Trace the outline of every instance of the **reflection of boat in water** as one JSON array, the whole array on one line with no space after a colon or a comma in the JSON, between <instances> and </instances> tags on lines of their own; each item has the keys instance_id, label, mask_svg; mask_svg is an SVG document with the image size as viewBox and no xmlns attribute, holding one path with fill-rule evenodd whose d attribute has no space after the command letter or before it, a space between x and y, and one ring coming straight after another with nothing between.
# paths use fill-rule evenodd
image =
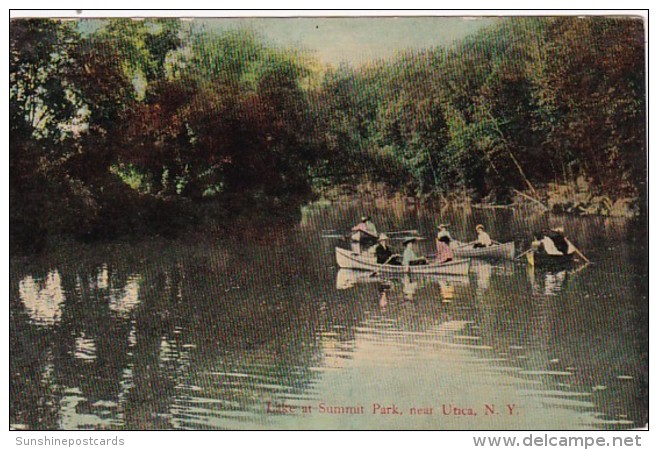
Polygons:
<instances>
[{"instance_id":1,"label":"reflection of boat in water","mask_svg":"<svg viewBox=\"0 0 658 450\"><path fill-rule=\"evenodd\" d=\"M350 269L363 270L380 273L388 273L435 274L467 275L469 270L470 261L466 259L451 261L443 263L434 263L430 262L430 264L405 267L404 266L384 264L377 264L374 255L367 253L358 254L348 250L337 247L335 250L338 267L342 269Z\"/></svg>"},{"instance_id":2,"label":"reflection of boat in water","mask_svg":"<svg viewBox=\"0 0 658 450\"><path fill-rule=\"evenodd\" d=\"M421 280L424 284L437 283L441 283L451 285L468 285L470 280L468 276L451 275L433 275L429 274L409 275L388 275L386 279L368 272L360 270L343 269L339 269L336 276L336 289L341 290L352 288L357 284L363 284L378 283L381 285L389 285L395 282L406 283L416 283Z\"/></svg>"},{"instance_id":3,"label":"reflection of boat in water","mask_svg":"<svg viewBox=\"0 0 658 450\"><path fill-rule=\"evenodd\" d=\"M531 267L528 271L529 279L535 293L538 294L548 296L555 296L562 290L567 279L567 275L570 271L565 269L561 270L547 270L536 273Z\"/></svg>"},{"instance_id":4,"label":"reflection of boat in water","mask_svg":"<svg viewBox=\"0 0 658 450\"><path fill-rule=\"evenodd\" d=\"M374 276L367 272L345 269L341 269L337 271L336 280L336 289L341 290L352 288L356 284L378 283L382 281L381 278Z\"/></svg>"},{"instance_id":5,"label":"reflection of boat in water","mask_svg":"<svg viewBox=\"0 0 658 450\"><path fill-rule=\"evenodd\" d=\"M563 288L563 286L567 277L567 270L563 270L558 272L548 272L545 274L544 287L544 295L557 295Z\"/></svg>"},{"instance_id":6,"label":"reflection of boat in water","mask_svg":"<svg viewBox=\"0 0 658 450\"><path fill-rule=\"evenodd\" d=\"M511 242L494 244L487 247L473 247L473 244L453 241L455 244L450 246L454 249L453 250L455 257L464 258L479 258L502 259L506 259L513 260L515 252L515 243Z\"/></svg>"},{"instance_id":7,"label":"reflection of boat in water","mask_svg":"<svg viewBox=\"0 0 658 450\"><path fill-rule=\"evenodd\" d=\"M490 280L493 270L492 264L483 261L481 261L473 265L475 274L476 274L477 288L479 292L485 291L489 288Z\"/></svg>"},{"instance_id":8,"label":"reflection of boat in water","mask_svg":"<svg viewBox=\"0 0 658 450\"><path fill-rule=\"evenodd\" d=\"M412 300L414 297L418 288L418 281L412 281L409 275L405 275L402 280L402 290L404 297L408 300Z\"/></svg>"}]
</instances>

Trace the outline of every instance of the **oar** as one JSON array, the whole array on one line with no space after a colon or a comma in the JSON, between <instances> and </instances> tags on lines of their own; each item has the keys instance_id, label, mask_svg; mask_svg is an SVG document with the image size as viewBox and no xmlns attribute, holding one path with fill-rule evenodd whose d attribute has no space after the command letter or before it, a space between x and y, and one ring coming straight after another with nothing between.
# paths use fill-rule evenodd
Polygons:
<instances>
[{"instance_id":1,"label":"oar","mask_svg":"<svg viewBox=\"0 0 658 450\"><path fill-rule=\"evenodd\" d=\"M323 230L320 238L339 238L346 239L350 237L350 236L357 231L360 231L375 239L377 238L377 236L362 230L352 230L348 231L334 230Z\"/></svg>"},{"instance_id":2,"label":"oar","mask_svg":"<svg viewBox=\"0 0 658 450\"><path fill-rule=\"evenodd\" d=\"M321 238L334 239L345 239L349 237L351 233L346 235L334 234L326 234L321 236ZM392 237L391 240L402 240L407 239L404 237ZM421 237L416 237L417 240L424 240L427 238Z\"/></svg>"},{"instance_id":3,"label":"oar","mask_svg":"<svg viewBox=\"0 0 658 450\"><path fill-rule=\"evenodd\" d=\"M531 248L516 257L515 260L518 260L525 256L526 254L530 253L533 249Z\"/></svg>"},{"instance_id":4,"label":"oar","mask_svg":"<svg viewBox=\"0 0 658 450\"><path fill-rule=\"evenodd\" d=\"M354 230L344 231L336 229L329 229L327 230L321 230L321 234L331 235L340 233L349 234L357 231L361 231L373 236L377 237L377 236L364 230ZM412 229L411 230L389 231L383 232L388 235L411 234L418 234L418 229Z\"/></svg>"},{"instance_id":5,"label":"oar","mask_svg":"<svg viewBox=\"0 0 658 450\"><path fill-rule=\"evenodd\" d=\"M396 231L384 232L384 233L389 235L404 234L418 234L418 230L414 229L410 230L406 230Z\"/></svg>"},{"instance_id":6,"label":"oar","mask_svg":"<svg viewBox=\"0 0 658 450\"><path fill-rule=\"evenodd\" d=\"M579 273L580 272L584 269L589 266L590 263L586 263L579 266L579 267L571 272L572 277Z\"/></svg>"},{"instance_id":7,"label":"oar","mask_svg":"<svg viewBox=\"0 0 658 450\"><path fill-rule=\"evenodd\" d=\"M380 268L390 262L395 256L399 256L400 255L393 254L383 263L382 264L378 264L379 268ZM369 275L370 277L377 276L379 273L379 269L374 271Z\"/></svg>"},{"instance_id":8,"label":"oar","mask_svg":"<svg viewBox=\"0 0 658 450\"><path fill-rule=\"evenodd\" d=\"M588 263L592 263L591 262L576 246L567 239L565 237L565 240L567 243L572 245L576 253L584 260Z\"/></svg>"}]
</instances>

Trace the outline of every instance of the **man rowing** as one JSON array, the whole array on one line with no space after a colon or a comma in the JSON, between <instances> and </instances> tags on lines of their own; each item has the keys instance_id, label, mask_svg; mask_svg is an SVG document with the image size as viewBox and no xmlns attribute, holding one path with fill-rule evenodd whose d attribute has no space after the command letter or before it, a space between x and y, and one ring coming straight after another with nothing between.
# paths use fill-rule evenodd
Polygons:
<instances>
[{"instance_id":1,"label":"man rowing","mask_svg":"<svg viewBox=\"0 0 658 450\"><path fill-rule=\"evenodd\" d=\"M364 244L371 245L375 243L378 239L378 235L377 228L371 220L371 216L363 216L360 223L355 226L351 229L352 235L352 240Z\"/></svg>"},{"instance_id":2,"label":"man rowing","mask_svg":"<svg viewBox=\"0 0 658 450\"><path fill-rule=\"evenodd\" d=\"M400 255L394 254L388 245L389 241L388 236L384 233L379 235L378 244L375 248L375 252L377 263L379 264L402 265L402 259Z\"/></svg>"},{"instance_id":3,"label":"man rowing","mask_svg":"<svg viewBox=\"0 0 658 450\"><path fill-rule=\"evenodd\" d=\"M543 253L554 256L569 255L573 254L576 250L572 243L568 241L564 234L564 230L561 226L554 229L545 229L541 232L535 233L535 239L532 244L532 247L539 253Z\"/></svg>"}]
</instances>

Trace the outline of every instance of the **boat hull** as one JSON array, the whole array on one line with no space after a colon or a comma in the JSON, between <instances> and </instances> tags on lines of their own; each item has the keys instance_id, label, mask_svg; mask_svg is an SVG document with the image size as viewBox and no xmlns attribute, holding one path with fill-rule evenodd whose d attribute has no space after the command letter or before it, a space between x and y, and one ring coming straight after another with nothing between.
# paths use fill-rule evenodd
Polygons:
<instances>
[{"instance_id":1,"label":"boat hull","mask_svg":"<svg viewBox=\"0 0 658 450\"><path fill-rule=\"evenodd\" d=\"M534 267L549 268L558 268L570 265L574 263L574 254L560 255L549 255L532 251L526 254L526 257L529 265Z\"/></svg>"},{"instance_id":2,"label":"boat hull","mask_svg":"<svg viewBox=\"0 0 658 450\"><path fill-rule=\"evenodd\" d=\"M366 270L381 273L401 273L426 274L468 275L470 264L468 259L455 260L440 264L434 263L423 265L405 267L395 265L377 264L374 255L361 254L337 247L335 250L337 263L340 269Z\"/></svg>"},{"instance_id":3,"label":"boat hull","mask_svg":"<svg viewBox=\"0 0 658 450\"><path fill-rule=\"evenodd\" d=\"M497 244L487 247L475 248L470 244L459 245L455 248L453 250L455 257L464 258L479 258L502 259L506 259L513 260L515 253L515 242L509 242L507 243Z\"/></svg>"}]
</instances>

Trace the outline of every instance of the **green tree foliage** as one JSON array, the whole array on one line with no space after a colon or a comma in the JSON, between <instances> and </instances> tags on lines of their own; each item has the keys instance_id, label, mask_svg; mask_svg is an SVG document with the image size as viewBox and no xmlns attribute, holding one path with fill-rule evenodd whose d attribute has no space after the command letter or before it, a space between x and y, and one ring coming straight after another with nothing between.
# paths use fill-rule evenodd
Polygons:
<instances>
[{"instance_id":1,"label":"green tree foliage","mask_svg":"<svg viewBox=\"0 0 658 450\"><path fill-rule=\"evenodd\" d=\"M578 177L588 178L599 193L636 196L645 176L645 87L643 22L630 18L595 17L503 18L497 24L446 48L431 48L354 68L347 66L323 67L303 52L272 47L253 31L211 32L171 19L97 21L94 26L54 20L13 20L10 29L10 179L12 242L39 247L39 235L72 231L92 238L159 228L161 224L196 221L197 211L260 210L269 213L294 210L311 196L311 189L366 180L384 182L393 189L415 195L467 192L475 198L506 199L512 189L529 189L547 182L572 182Z\"/></svg>"},{"instance_id":2,"label":"green tree foliage","mask_svg":"<svg viewBox=\"0 0 658 450\"><path fill-rule=\"evenodd\" d=\"M510 18L469 37L447 49L440 48L402 55L392 62L340 74L323 85L328 110L329 143L337 158L358 173L359 166L373 168L388 183L414 193L443 193L465 189L476 197L506 198L510 188L525 189L537 184L555 181L570 183L580 176L590 179L597 190L620 196L638 194L637 187L645 177L644 74L644 32L642 22L631 18Z\"/></svg>"},{"instance_id":3,"label":"green tree foliage","mask_svg":"<svg viewBox=\"0 0 658 450\"><path fill-rule=\"evenodd\" d=\"M548 85L557 99L550 120L550 127L542 124L551 145L569 163L592 178L596 184L609 190L620 189L631 192L636 185L638 174L632 182L633 173L632 166L638 162L643 165L645 151L644 112L645 85L644 42L644 30L640 21L614 18L597 18L592 20L576 19L556 19L547 31L551 43L547 48L546 63L549 69L543 86Z\"/></svg>"},{"instance_id":4,"label":"green tree foliage","mask_svg":"<svg viewBox=\"0 0 658 450\"><path fill-rule=\"evenodd\" d=\"M130 153L122 156L123 161L136 165L150 174L155 191L160 194L175 194L195 199L214 195L218 193L250 195L278 200L290 194L305 196L310 192L306 176L314 155L312 141L314 121L309 115L306 95L300 84L307 71L302 60L297 55L268 48L252 33L239 31L218 35L211 34L195 35L173 54L168 77L148 85L146 99L134 109L129 134L132 146Z\"/></svg>"},{"instance_id":5,"label":"green tree foliage","mask_svg":"<svg viewBox=\"0 0 658 450\"><path fill-rule=\"evenodd\" d=\"M10 200L11 204L10 221L12 244L28 248L39 248L43 243L43 235L48 228L65 226L60 215L55 213L52 204L67 193L67 179L61 168L74 153L69 146L80 122L84 120L85 112L80 109L80 99L71 83L72 60L75 49L74 33L71 25L53 21L31 20L17 20L11 22L10 37ZM51 199L41 195L43 191L53 193Z\"/></svg>"},{"instance_id":6,"label":"green tree foliage","mask_svg":"<svg viewBox=\"0 0 658 450\"><path fill-rule=\"evenodd\" d=\"M217 34L182 28L178 20L128 20L106 20L93 30L79 31L74 24L49 20L13 21L11 43L12 198L31 212L15 207L14 230L71 231L91 237L109 236L184 220L189 205L212 199L218 207L261 208L284 213L310 197L310 172L322 144L317 137L317 115L309 105L307 56L267 46L258 35L241 30ZM39 227L25 225L33 209L40 210ZM37 233L29 233L26 239L33 239ZM44 182L55 186L44 189Z\"/></svg>"}]
</instances>

